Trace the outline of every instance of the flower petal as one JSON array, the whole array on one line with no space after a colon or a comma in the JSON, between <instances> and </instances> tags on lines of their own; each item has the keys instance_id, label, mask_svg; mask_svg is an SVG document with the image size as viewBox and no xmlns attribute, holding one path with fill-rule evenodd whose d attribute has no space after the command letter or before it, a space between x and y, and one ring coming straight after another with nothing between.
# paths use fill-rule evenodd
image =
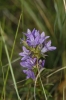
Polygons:
<instances>
[{"instance_id":1,"label":"flower petal","mask_svg":"<svg viewBox=\"0 0 66 100\"><path fill-rule=\"evenodd\" d=\"M29 49L28 51L24 45L23 47L23 51L27 53L29 53Z\"/></svg>"},{"instance_id":2,"label":"flower petal","mask_svg":"<svg viewBox=\"0 0 66 100\"><path fill-rule=\"evenodd\" d=\"M31 33L30 37L30 41L33 42L34 41L34 37Z\"/></svg>"},{"instance_id":3,"label":"flower petal","mask_svg":"<svg viewBox=\"0 0 66 100\"><path fill-rule=\"evenodd\" d=\"M48 51L47 47L43 47L45 48L42 48L41 52L44 53Z\"/></svg>"},{"instance_id":4,"label":"flower petal","mask_svg":"<svg viewBox=\"0 0 66 100\"><path fill-rule=\"evenodd\" d=\"M48 39L50 36L45 36L44 40Z\"/></svg>"},{"instance_id":5,"label":"flower petal","mask_svg":"<svg viewBox=\"0 0 66 100\"><path fill-rule=\"evenodd\" d=\"M56 47L52 46L50 47L49 48L50 51L56 50Z\"/></svg>"},{"instance_id":6,"label":"flower petal","mask_svg":"<svg viewBox=\"0 0 66 100\"><path fill-rule=\"evenodd\" d=\"M44 38L45 37L45 33L43 31L41 34L41 38Z\"/></svg>"},{"instance_id":7,"label":"flower petal","mask_svg":"<svg viewBox=\"0 0 66 100\"><path fill-rule=\"evenodd\" d=\"M31 34L31 33L30 29L27 29L27 33L30 34Z\"/></svg>"},{"instance_id":8,"label":"flower petal","mask_svg":"<svg viewBox=\"0 0 66 100\"><path fill-rule=\"evenodd\" d=\"M51 40L47 42L46 46L49 47L51 46Z\"/></svg>"}]
</instances>

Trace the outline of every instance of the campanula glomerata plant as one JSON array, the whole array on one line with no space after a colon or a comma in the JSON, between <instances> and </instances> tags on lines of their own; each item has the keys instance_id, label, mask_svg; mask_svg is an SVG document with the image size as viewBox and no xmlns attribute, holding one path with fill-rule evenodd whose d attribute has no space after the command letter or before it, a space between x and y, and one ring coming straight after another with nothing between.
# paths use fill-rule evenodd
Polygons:
<instances>
[{"instance_id":1,"label":"campanula glomerata plant","mask_svg":"<svg viewBox=\"0 0 66 100\"><path fill-rule=\"evenodd\" d=\"M49 40L49 37L51 36L45 36L45 33L44 32L40 33L39 30L33 29L32 31L28 29L27 28L27 33L24 33L26 37L26 40L21 39L21 40L23 44L22 48L22 52L18 54L22 57L21 60L20 64L23 68L24 67L23 73L24 72L26 74L26 78L29 79L30 78L34 80L35 80L38 70L39 70L44 67L46 54L48 51L52 51L56 49L56 47L55 46L51 46L51 40ZM43 60L41 59L43 56L44 59ZM38 69L37 66L37 62L38 64Z\"/></svg>"}]
</instances>

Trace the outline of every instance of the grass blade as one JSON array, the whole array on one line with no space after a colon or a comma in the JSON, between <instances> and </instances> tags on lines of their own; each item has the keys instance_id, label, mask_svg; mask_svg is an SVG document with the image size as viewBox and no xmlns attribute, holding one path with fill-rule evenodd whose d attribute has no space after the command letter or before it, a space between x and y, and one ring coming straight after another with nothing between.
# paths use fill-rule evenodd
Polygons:
<instances>
[{"instance_id":1,"label":"grass blade","mask_svg":"<svg viewBox=\"0 0 66 100\"><path fill-rule=\"evenodd\" d=\"M18 92L16 82L13 71L11 63L9 56L8 50L6 44L5 45L5 40L3 35L3 31L1 27L1 24L0 26L2 39L3 40L6 53L9 65L9 66L11 73L14 85L18 99L19 100L21 100Z\"/></svg>"}]
</instances>

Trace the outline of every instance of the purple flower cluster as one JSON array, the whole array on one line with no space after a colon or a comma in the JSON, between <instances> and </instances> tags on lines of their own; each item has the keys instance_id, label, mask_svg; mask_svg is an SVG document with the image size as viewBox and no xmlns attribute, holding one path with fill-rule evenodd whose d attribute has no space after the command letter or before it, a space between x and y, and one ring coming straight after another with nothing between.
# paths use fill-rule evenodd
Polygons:
<instances>
[{"instance_id":1,"label":"purple flower cluster","mask_svg":"<svg viewBox=\"0 0 66 100\"><path fill-rule=\"evenodd\" d=\"M31 32L28 28L27 33L25 33L26 39L25 41L26 45L22 47L23 52L19 53L20 56L22 56L21 60L20 65L25 68L23 71L27 76L27 80L29 78L35 79L36 75L35 70L33 70L37 68L37 64L38 62L38 66L39 70L44 67L45 61L46 60L41 60L40 57L44 56L45 58L45 53L49 51L52 51L56 49L56 47L52 46L51 45L51 40L47 41L47 40L49 37L50 36L45 36L45 33L43 32L42 31L41 35L39 31L34 29L33 29Z\"/></svg>"}]
</instances>

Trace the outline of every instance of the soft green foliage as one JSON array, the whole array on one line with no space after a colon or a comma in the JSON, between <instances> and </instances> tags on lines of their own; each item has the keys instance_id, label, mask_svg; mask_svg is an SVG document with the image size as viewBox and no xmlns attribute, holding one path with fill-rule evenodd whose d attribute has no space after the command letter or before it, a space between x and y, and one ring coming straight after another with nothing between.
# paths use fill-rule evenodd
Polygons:
<instances>
[{"instance_id":1,"label":"soft green foliage","mask_svg":"<svg viewBox=\"0 0 66 100\"><path fill-rule=\"evenodd\" d=\"M27 28L31 29L35 28L40 30L41 33L43 31L47 34L45 35L50 35L50 37L52 41L52 45L56 46L57 48L57 50L52 52L48 52L48 56L46 57L45 70L44 69L41 73L42 84L44 85L45 89L44 93L45 92L48 99L49 100L55 100L54 97L58 86L59 83L60 85L60 79L62 82L62 79L66 79L66 39L66 5L65 0L0 0L0 24L1 22L0 31L0 71L0 100L20 100L21 97L21 100L34 100L34 82L31 80L26 80L24 74L22 73L22 69L19 63L19 52L21 52L22 48L21 49L22 44L20 44L20 38L25 38L22 32L24 32L28 29ZM36 100L44 100L44 97L43 90L40 83L41 83L40 81L38 84L39 79L37 79L36 86ZM62 98L63 100L65 99L63 98ZM3 33L3 38L2 36ZM5 44L4 42L5 40ZM55 85L56 83L57 85Z\"/></svg>"}]
</instances>

